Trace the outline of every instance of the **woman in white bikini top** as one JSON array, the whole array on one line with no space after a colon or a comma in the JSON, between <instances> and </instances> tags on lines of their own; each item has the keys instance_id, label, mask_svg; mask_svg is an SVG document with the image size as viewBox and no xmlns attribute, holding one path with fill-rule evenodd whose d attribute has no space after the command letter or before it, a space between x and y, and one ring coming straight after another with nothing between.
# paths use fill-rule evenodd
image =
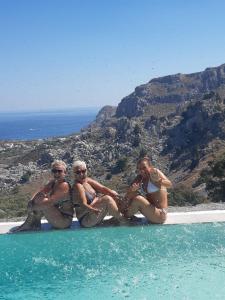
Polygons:
<instances>
[{"instance_id":1,"label":"woman in white bikini top","mask_svg":"<svg viewBox=\"0 0 225 300\"><path fill-rule=\"evenodd\" d=\"M146 189L144 189L144 184L145 183L141 182L141 192L144 194L150 194L160 191L158 190L162 190L167 191L166 186L162 185L162 182L160 186L157 185L157 183L162 179L160 178L165 177L164 180L167 179L165 175L162 172L155 168L152 168L150 171L149 177Z\"/></svg>"},{"instance_id":2,"label":"woman in white bikini top","mask_svg":"<svg viewBox=\"0 0 225 300\"><path fill-rule=\"evenodd\" d=\"M129 217L133 215L139 211L151 222L156 223L161 223L165 222L166 218L166 210L168 206L167 193L167 188L170 188L172 185L171 181L159 170L153 167L150 162L148 158L145 157L139 161L137 165L137 169L139 174L134 181L128 190L125 196L129 203L129 205L126 214Z\"/></svg>"}]
</instances>

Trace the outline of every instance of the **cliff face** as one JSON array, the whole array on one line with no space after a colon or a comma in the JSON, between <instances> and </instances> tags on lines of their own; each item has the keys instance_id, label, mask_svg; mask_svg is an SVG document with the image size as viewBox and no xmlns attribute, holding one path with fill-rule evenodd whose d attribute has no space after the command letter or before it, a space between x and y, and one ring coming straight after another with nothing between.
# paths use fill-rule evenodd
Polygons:
<instances>
[{"instance_id":1,"label":"cliff face","mask_svg":"<svg viewBox=\"0 0 225 300\"><path fill-rule=\"evenodd\" d=\"M101 108L96 117L94 124L100 124L105 120L110 118L114 116L116 112L117 107L113 106L110 106L108 105Z\"/></svg>"},{"instance_id":2,"label":"cliff face","mask_svg":"<svg viewBox=\"0 0 225 300\"><path fill-rule=\"evenodd\" d=\"M208 185L200 180L202 170L207 169L208 163L212 162L225 153L225 71L225 64L217 68L207 69L203 72L187 75L173 75L151 80L148 84L138 87L132 95L122 100L118 108L107 106L101 109L94 122L79 134L61 138L56 138L39 141L25 142L0 142L0 209L2 196L8 194L7 199L11 200L18 196L18 190L21 195L21 199L35 190L45 179L51 163L54 159L63 159L68 165L70 170L73 159L85 160L92 176L109 186L123 193L127 185L135 175L136 165L138 158L148 155L154 164L168 175L175 185L184 184L189 190L193 187L206 196ZM212 196L214 192L211 188L209 195ZM220 186L220 181L216 179L216 183ZM69 177L72 183L72 177L69 172ZM9 212L12 208L6 208Z\"/></svg>"},{"instance_id":3,"label":"cliff face","mask_svg":"<svg viewBox=\"0 0 225 300\"><path fill-rule=\"evenodd\" d=\"M193 99L201 99L204 94L208 93L212 90L222 92L225 90L225 64L215 68L207 68L205 71L186 75L182 74L171 75L153 79L149 83L136 87L135 91L127 97L123 98L117 108L116 115L118 118L123 116L130 117L140 116L145 112L145 107L150 104L169 103L181 103Z\"/></svg>"},{"instance_id":4,"label":"cliff face","mask_svg":"<svg viewBox=\"0 0 225 300\"><path fill-rule=\"evenodd\" d=\"M223 149L223 144L225 141L225 99L223 99L217 94L213 94L211 91L211 94L205 96L202 100L192 101L183 112L180 120L176 125L171 128L168 128L165 133L167 137L165 141L163 154L170 154L171 160L171 169L183 168L187 168L190 172L198 166L201 160L205 159L209 155L217 155L213 152L219 151L216 145L222 144L219 150Z\"/></svg>"}]
</instances>

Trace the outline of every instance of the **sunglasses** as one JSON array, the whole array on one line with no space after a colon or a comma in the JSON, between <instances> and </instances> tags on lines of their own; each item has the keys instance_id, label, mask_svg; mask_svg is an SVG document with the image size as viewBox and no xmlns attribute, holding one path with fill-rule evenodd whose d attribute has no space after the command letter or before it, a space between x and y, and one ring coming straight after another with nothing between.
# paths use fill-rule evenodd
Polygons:
<instances>
[{"instance_id":1,"label":"sunglasses","mask_svg":"<svg viewBox=\"0 0 225 300\"><path fill-rule=\"evenodd\" d=\"M55 174L56 173L62 173L63 171L64 170L56 169L52 169L51 172Z\"/></svg>"},{"instance_id":2,"label":"sunglasses","mask_svg":"<svg viewBox=\"0 0 225 300\"><path fill-rule=\"evenodd\" d=\"M85 174L87 170L86 169L84 170L79 170L75 172L75 174L80 175L81 174Z\"/></svg>"}]
</instances>

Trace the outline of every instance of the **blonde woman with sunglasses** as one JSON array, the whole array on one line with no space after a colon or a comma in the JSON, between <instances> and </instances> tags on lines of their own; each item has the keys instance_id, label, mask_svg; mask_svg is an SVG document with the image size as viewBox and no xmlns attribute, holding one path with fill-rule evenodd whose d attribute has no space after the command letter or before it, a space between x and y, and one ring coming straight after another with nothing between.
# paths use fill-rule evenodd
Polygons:
<instances>
[{"instance_id":1,"label":"blonde woman with sunglasses","mask_svg":"<svg viewBox=\"0 0 225 300\"><path fill-rule=\"evenodd\" d=\"M53 179L48 182L40 191L35 194L33 198L29 201L28 206L28 216L25 222L19 227L14 229L12 232L17 232L31 230L37 230L41 229L41 218L44 216L53 227L57 229L62 229L70 227L72 222L74 209L71 199L71 191L69 183L65 181L65 177L67 172L67 166L63 161L59 160L55 160L51 166L51 171Z\"/></svg>"},{"instance_id":2,"label":"blonde woman with sunglasses","mask_svg":"<svg viewBox=\"0 0 225 300\"><path fill-rule=\"evenodd\" d=\"M87 176L87 167L85 161L75 161L73 164L74 184L72 190L72 194L73 202L76 207L76 215L78 219L81 226L86 227L92 227L102 222L105 216L108 214L112 216L119 221L125 220L119 211L115 200L118 196L117 192L106 187L98 182Z\"/></svg>"}]
</instances>

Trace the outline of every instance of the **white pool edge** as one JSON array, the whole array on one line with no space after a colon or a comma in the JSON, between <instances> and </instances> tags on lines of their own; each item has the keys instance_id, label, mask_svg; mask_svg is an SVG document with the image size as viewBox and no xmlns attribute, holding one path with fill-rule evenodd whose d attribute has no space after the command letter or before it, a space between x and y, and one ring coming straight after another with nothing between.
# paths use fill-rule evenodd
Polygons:
<instances>
[{"instance_id":1,"label":"white pool edge","mask_svg":"<svg viewBox=\"0 0 225 300\"><path fill-rule=\"evenodd\" d=\"M174 212L168 213L166 222L162 225L182 224L202 223L217 222L225 222L225 210L210 210L206 211L200 211L178 212ZM3 234L8 233L11 228L18 226L22 224L22 221L18 222L0 222L0 234ZM51 228L46 220L42 221L44 231L45 230L49 230ZM73 218L73 225L71 229L77 228L77 218ZM145 220L143 216L140 214L135 215L140 218L141 222ZM109 216L105 217L105 221L106 220L111 218L112 217Z\"/></svg>"}]
</instances>

